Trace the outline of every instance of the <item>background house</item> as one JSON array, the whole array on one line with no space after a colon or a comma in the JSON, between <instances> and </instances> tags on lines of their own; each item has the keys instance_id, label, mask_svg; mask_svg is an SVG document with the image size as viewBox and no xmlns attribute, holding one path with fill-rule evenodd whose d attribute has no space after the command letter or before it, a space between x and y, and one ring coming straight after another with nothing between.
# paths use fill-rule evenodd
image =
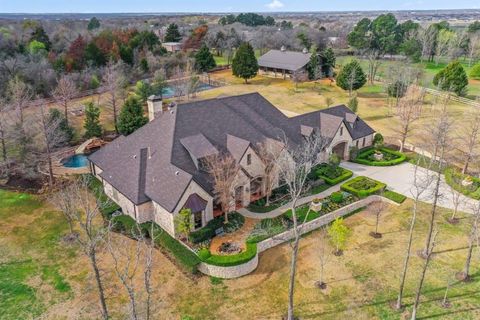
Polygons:
<instances>
[{"instance_id":1,"label":"background house","mask_svg":"<svg viewBox=\"0 0 480 320\"><path fill-rule=\"evenodd\" d=\"M280 77L284 79L291 78L295 74L303 80L308 80L308 74L306 68L311 56L311 55L306 48L301 52L291 51L287 51L284 46L279 50L271 50L269 51L258 59L260 74L276 77Z\"/></svg>"}]
</instances>

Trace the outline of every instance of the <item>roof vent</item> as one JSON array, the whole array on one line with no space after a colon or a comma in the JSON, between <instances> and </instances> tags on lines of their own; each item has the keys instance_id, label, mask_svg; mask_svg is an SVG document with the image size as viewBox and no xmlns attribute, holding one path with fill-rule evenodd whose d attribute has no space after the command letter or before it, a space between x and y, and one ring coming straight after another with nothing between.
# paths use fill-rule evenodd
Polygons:
<instances>
[{"instance_id":1,"label":"roof vent","mask_svg":"<svg viewBox=\"0 0 480 320\"><path fill-rule=\"evenodd\" d=\"M283 45L282 45L280 50L283 52L287 51L286 50L286 47Z\"/></svg>"},{"instance_id":2,"label":"roof vent","mask_svg":"<svg viewBox=\"0 0 480 320\"><path fill-rule=\"evenodd\" d=\"M136 159L137 157L137 155L133 155L133 158Z\"/></svg>"},{"instance_id":3,"label":"roof vent","mask_svg":"<svg viewBox=\"0 0 480 320\"><path fill-rule=\"evenodd\" d=\"M175 175L178 176L179 175L179 171L175 171Z\"/></svg>"},{"instance_id":4,"label":"roof vent","mask_svg":"<svg viewBox=\"0 0 480 320\"><path fill-rule=\"evenodd\" d=\"M307 53L309 52L307 48L304 48L302 52L305 54L309 54Z\"/></svg>"}]
</instances>

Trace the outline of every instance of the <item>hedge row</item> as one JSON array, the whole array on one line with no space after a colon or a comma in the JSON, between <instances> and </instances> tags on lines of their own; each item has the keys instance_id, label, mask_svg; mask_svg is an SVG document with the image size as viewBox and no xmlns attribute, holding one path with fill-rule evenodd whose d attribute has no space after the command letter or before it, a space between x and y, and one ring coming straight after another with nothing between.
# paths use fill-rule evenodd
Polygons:
<instances>
[{"instance_id":1,"label":"hedge row","mask_svg":"<svg viewBox=\"0 0 480 320\"><path fill-rule=\"evenodd\" d=\"M341 185L341 190L348 192L360 198L364 198L370 195L378 193L386 188L386 184L370 178L362 176L359 176ZM366 187L358 188L353 186L359 184L364 184Z\"/></svg>"},{"instance_id":2,"label":"hedge row","mask_svg":"<svg viewBox=\"0 0 480 320\"><path fill-rule=\"evenodd\" d=\"M447 168L444 172L446 183L458 192L459 192L468 197L478 200L480 200L480 187L476 188L476 190L472 190L471 188L466 187L462 185L456 181L456 176L460 180L464 180L467 176L455 171L456 170L452 168ZM470 177L472 180L474 185L480 185L480 179L475 177Z\"/></svg>"},{"instance_id":3,"label":"hedge row","mask_svg":"<svg viewBox=\"0 0 480 320\"><path fill-rule=\"evenodd\" d=\"M215 230L223 227L225 229L234 228L236 224L238 226L242 226L245 220L244 217L236 212L233 212L228 214L229 221L226 225L224 222L225 217L221 216L217 217L209 221L205 226L198 230L190 233L189 236L190 241L194 243L198 243L206 241L216 236Z\"/></svg>"},{"instance_id":4,"label":"hedge row","mask_svg":"<svg viewBox=\"0 0 480 320\"><path fill-rule=\"evenodd\" d=\"M332 186L344 181L352 177L353 176L353 172L349 170L342 168L342 174L339 176L333 179L321 174L318 174L318 177L324 180L327 184Z\"/></svg>"},{"instance_id":5,"label":"hedge row","mask_svg":"<svg viewBox=\"0 0 480 320\"><path fill-rule=\"evenodd\" d=\"M392 166L397 165L403 162L407 159L406 155L400 152L396 151L386 148L380 148L380 151L394 155L399 157L391 160L373 161L365 158L371 155L375 152L375 148L372 147L361 151L356 158L351 161L361 164L372 166Z\"/></svg>"},{"instance_id":6,"label":"hedge row","mask_svg":"<svg viewBox=\"0 0 480 320\"><path fill-rule=\"evenodd\" d=\"M404 202L405 201L407 197L403 195L390 190L386 190L383 194L384 197L393 201L400 204Z\"/></svg>"},{"instance_id":7,"label":"hedge row","mask_svg":"<svg viewBox=\"0 0 480 320\"><path fill-rule=\"evenodd\" d=\"M246 250L238 254L232 255L214 255L207 249L201 249L198 255L201 260L206 263L212 265L224 267L234 266L243 264L251 260L256 256L257 252L257 243L247 242L246 245Z\"/></svg>"}]
</instances>

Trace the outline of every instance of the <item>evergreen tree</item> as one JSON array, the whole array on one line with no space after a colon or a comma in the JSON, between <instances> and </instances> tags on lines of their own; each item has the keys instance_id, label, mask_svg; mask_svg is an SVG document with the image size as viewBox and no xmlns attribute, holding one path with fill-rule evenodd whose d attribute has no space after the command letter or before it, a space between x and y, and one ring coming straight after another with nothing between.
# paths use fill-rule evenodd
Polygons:
<instances>
[{"instance_id":1,"label":"evergreen tree","mask_svg":"<svg viewBox=\"0 0 480 320\"><path fill-rule=\"evenodd\" d=\"M346 64L341 70L338 75L336 80L339 87L350 92L350 95L353 90L357 90L363 86L367 82L366 76L360 65L357 60L353 60Z\"/></svg>"},{"instance_id":2,"label":"evergreen tree","mask_svg":"<svg viewBox=\"0 0 480 320\"><path fill-rule=\"evenodd\" d=\"M350 99L348 103L348 107L355 113L357 112L358 108L358 100L356 94L355 93Z\"/></svg>"},{"instance_id":3,"label":"evergreen tree","mask_svg":"<svg viewBox=\"0 0 480 320\"><path fill-rule=\"evenodd\" d=\"M454 92L458 95L462 95L466 94L468 83L468 78L464 69L458 60L450 63L443 69L436 74L433 80L433 84L441 89L441 90Z\"/></svg>"},{"instance_id":4,"label":"evergreen tree","mask_svg":"<svg viewBox=\"0 0 480 320\"><path fill-rule=\"evenodd\" d=\"M100 26L100 22L96 17L92 17L89 22L87 28L87 29L91 31L91 30L98 29Z\"/></svg>"},{"instance_id":5,"label":"evergreen tree","mask_svg":"<svg viewBox=\"0 0 480 320\"><path fill-rule=\"evenodd\" d=\"M470 71L469 76L474 79L479 80L480 80L480 62L478 62L478 63L474 65Z\"/></svg>"},{"instance_id":6,"label":"evergreen tree","mask_svg":"<svg viewBox=\"0 0 480 320\"><path fill-rule=\"evenodd\" d=\"M182 38L182 37L179 31L178 25L174 23L172 23L167 27L166 34L164 38L164 42L179 42Z\"/></svg>"},{"instance_id":7,"label":"evergreen tree","mask_svg":"<svg viewBox=\"0 0 480 320\"><path fill-rule=\"evenodd\" d=\"M311 48L310 53L311 51L311 56L309 61L306 67L308 74L309 81L310 80L316 80L320 78L321 76L321 70L319 58L317 50L317 48L314 44Z\"/></svg>"},{"instance_id":8,"label":"evergreen tree","mask_svg":"<svg viewBox=\"0 0 480 320\"><path fill-rule=\"evenodd\" d=\"M333 75L333 71L335 67L336 61L335 53L334 52L332 48L329 47L322 51L320 55L322 63L322 71L326 76L330 77Z\"/></svg>"},{"instance_id":9,"label":"evergreen tree","mask_svg":"<svg viewBox=\"0 0 480 320\"><path fill-rule=\"evenodd\" d=\"M157 70L154 75L154 77L152 87L154 94L159 95L163 100L163 95L164 91L168 88L168 83L165 78L164 74L159 70Z\"/></svg>"},{"instance_id":10,"label":"evergreen tree","mask_svg":"<svg viewBox=\"0 0 480 320\"><path fill-rule=\"evenodd\" d=\"M31 34L30 41L34 41L35 40L44 44L47 51L49 51L51 46L51 42L47 34L43 28L42 26L37 26Z\"/></svg>"},{"instance_id":11,"label":"evergreen tree","mask_svg":"<svg viewBox=\"0 0 480 320\"><path fill-rule=\"evenodd\" d=\"M95 43L92 42L87 45L85 52L85 59L90 62L95 66L102 66L106 65L107 61L107 59L103 52L101 51Z\"/></svg>"},{"instance_id":12,"label":"evergreen tree","mask_svg":"<svg viewBox=\"0 0 480 320\"><path fill-rule=\"evenodd\" d=\"M234 76L245 79L245 83L248 83L248 79L252 78L256 76L258 71L258 63L254 51L252 47L249 43L245 42L246 43L241 44L236 53L234 58L232 62L232 72Z\"/></svg>"},{"instance_id":13,"label":"evergreen tree","mask_svg":"<svg viewBox=\"0 0 480 320\"><path fill-rule=\"evenodd\" d=\"M208 47L204 44L203 44L201 48L199 50L195 55L195 67L198 71L202 72L206 72L210 70L216 66L216 63L213 56Z\"/></svg>"},{"instance_id":14,"label":"evergreen tree","mask_svg":"<svg viewBox=\"0 0 480 320\"><path fill-rule=\"evenodd\" d=\"M118 127L120 133L124 135L128 135L132 133L147 123L148 119L144 115L144 111L142 106L139 100L134 96L130 96L126 101L122 108L119 116Z\"/></svg>"},{"instance_id":15,"label":"evergreen tree","mask_svg":"<svg viewBox=\"0 0 480 320\"><path fill-rule=\"evenodd\" d=\"M69 126L63 113L58 110L59 109L52 108L49 112L47 123L52 125L48 127L56 127L59 132L60 130L62 139L59 140L57 145L51 147L60 147L69 142L73 139L74 133L73 127Z\"/></svg>"},{"instance_id":16,"label":"evergreen tree","mask_svg":"<svg viewBox=\"0 0 480 320\"><path fill-rule=\"evenodd\" d=\"M152 86L148 83L142 80L138 81L137 82L135 88L135 93L138 98L144 103L146 102L149 96L153 94L153 90Z\"/></svg>"},{"instance_id":17,"label":"evergreen tree","mask_svg":"<svg viewBox=\"0 0 480 320\"><path fill-rule=\"evenodd\" d=\"M99 118L100 116L100 111L99 107L92 102L88 102L86 105L85 114L84 126L85 132L84 137L88 139L95 137L101 137L103 133L103 130L100 124Z\"/></svg>"}]
</instances>

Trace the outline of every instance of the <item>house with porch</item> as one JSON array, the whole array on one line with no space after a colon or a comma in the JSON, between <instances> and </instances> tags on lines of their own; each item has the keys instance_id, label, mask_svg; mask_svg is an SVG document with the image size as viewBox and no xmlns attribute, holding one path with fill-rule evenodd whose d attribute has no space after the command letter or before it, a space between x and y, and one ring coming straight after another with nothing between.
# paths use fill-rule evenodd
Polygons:
<instances>
[{"instance_id":1,"label":"house with porch","mask_svg":"<svg viewBox=\"0 0 480 320\"><path fill-rule=\"evenodd\" d=\"M306 68L311 58L311 54L306 48L302 52L290 51L286 50L284 46L279 50L271 50L258 58L259 74L276 78L279 77L285 79L292 78L295 73L300 80L308 80L308 74Z\"/></svg>"},{"instance_id":2,"label":"house with porch","mask_svg":"<svg viewBox=\"0 0 480 320\"><path fill-rule=\"evenodd\" d=\"M265 195L264 176L264 166L257 149L258 145L266 141L276 143L288 138L289 144L300 145L306 138L317 132L329 142L319 156L326 161L333 151L343 159L348 159L350 147L364 148L372 144L374 131L371 127L344 105L337 106L289 118L258 93L247 94L185 103L166 109L162 107L162 101L156 97L151 97L148 102L150 122L129 136L121 136L89 156L91 173L102 181L106 194L122 208L123 213L129 215L140 223L154 221L170 234L175 235L174 218L182 208L191 209L194 229L199 229L216 216L223 214L217 201L211 178L205 165L205 158L218 154L230 154L240 166L235 180L234 199L236 206L246 206L251 202ZM279 186L280 178L276 177L274 185Z\"/></svg>"}]
</instances>

